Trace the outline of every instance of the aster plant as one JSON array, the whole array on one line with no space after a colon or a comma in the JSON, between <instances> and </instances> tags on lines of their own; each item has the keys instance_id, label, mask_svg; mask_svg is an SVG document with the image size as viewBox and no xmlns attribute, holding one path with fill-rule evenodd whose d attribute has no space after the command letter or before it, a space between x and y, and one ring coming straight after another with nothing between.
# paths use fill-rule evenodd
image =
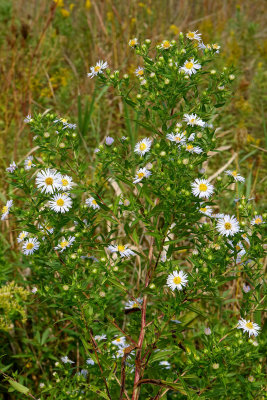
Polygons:
<instances>
[{"instance_id":1,"label":"aster plant","mask_svg":"<svg viewBox=\"0 0 267 400\"><path fill-rule=\"evenodd\" d=\"M130 51L135 51L138 59L133 77L109 70L109 62L100 60L90 70L87 77L96 79L97 87L113 86L126 106L132 109L126 122L138 127L139 136L134 143L125 133L123 137L107 137L97 149L83 155L81 137L76 126L50 113L32 115L26 119L38 148L31 157L27 157L24 166L11 164L8 170L10 182L16 189L16 194L2 208L2 219L17 219L20 227L17 234L23 265L31 268L31 274L25 283L35 290L31 293L51 311L63 331L67 320L69 340L59 344L48 364L37 390L39 399L177 399L239 399L247 392L247 398L261 398L263 391L260 361L263 347L262 330L263 289L262 280L262 238L264 219L245 196L234 203L236 192L243 193L245 180L236 169L212 174L208 165L210 152L217 149L216 116L231 94L231 85L235 77L232 67L216 72L211 66L221 47L217 44L204 45L198 31L180 35L176 42L166 40L152 47L151 41L134 38L129 41ZM27 383L33 396L33 386L28 376ZM224 201L225 193L233 199Z\"/></svg>"}]
</instances>

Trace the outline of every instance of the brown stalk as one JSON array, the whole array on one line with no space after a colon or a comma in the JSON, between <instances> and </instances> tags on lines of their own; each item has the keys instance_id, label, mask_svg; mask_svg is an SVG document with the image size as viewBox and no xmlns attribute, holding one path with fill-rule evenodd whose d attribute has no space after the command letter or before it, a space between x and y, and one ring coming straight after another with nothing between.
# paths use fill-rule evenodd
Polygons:
<instances>
[{"instance_id":1,"label":"brown stalk","mask_svg":"<svg viewBox=\"0 0 267 400\"><path fill-rule=\"evenodd\" d=\"M92 334L92 330L90 328L89 332L93 348L97 361L97 363L99 367L101 374L103 380L106 388L107 394L110 400L112 400L111 397L107 383L106 379L103 373L103 369L100 363L97 352L98 348L97 344Z\"/></svg>"}]
</instances>

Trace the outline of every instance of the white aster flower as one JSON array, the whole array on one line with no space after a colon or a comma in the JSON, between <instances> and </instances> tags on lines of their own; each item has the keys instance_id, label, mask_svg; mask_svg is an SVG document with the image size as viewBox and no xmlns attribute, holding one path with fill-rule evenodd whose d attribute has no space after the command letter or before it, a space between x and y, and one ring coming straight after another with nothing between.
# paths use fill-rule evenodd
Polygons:
<instances>
[{"instance_id":1,"label":"white aster flower","mask_svg":"<svg viewBox=\"0 0 267 400\"><path fill-rule=\"evenodd\" d=\"M198 32L198 30L196 31L189 31L186 35L187 38L191 40L195 40L200 41L201 39L201 34L196 32Z\"/></svg>"},{"instance_id":2,"label":"white aster flower","mask_svg":"<svg viewBox=\"0 0 267 400\"><path fill-rule=\"evenodd\" d=\"M131 250L127 248L127 245L114 245L116 246L111 245L107 247L109 248L108 249L111 253L118 252L119 252L121 257L130 257L131 255L135 255L135 253Z\"/></svg>"},{"instance_id":3,"label":"white aster flower","mask_svg":"<svg viewBox=\"0 0 267 400\"><path fill-rule=\"evenodd\" d=\"M33 294L37 293L38 290L37 287L33 287L31 291Z\"/></svg>"},{"instance_id":4,"label":"white aster flower","mask_svg":"<svg viewBox=\"0 0 267 400\"><path fill-rule=\"evenodd\" d=\"M213 43L215 44L211 44L213 45L211 46L213 50L215 50L216 53L219 53L219 50L221 46L220 47L217 43Z\"/></svg>"},{"instance_id":5,"label":"white aster flower","mask_svg":"<svg viewBox=\"0 0 267 400\"><path fill-rule=\"evenodd\" d=\"M234 243L230 242L232 246L236 248L235 249L237 253L237 257L241 260L241 257L246 254L246 250L245 250L243 245L240 240L235 246L233 246L233 244ZM232 250L231 252L233 252Z\"/></svg>"},{"instance_id":6,"label":"white aster flower","mask_svg":"<svg viewBox=\"0 0 267 400\"><path fill-rule=\"evenodd\" d=\"M202 198L209 198L212 194L214 190L214 189L213 185L209 183L206 179L197 179L191 184L192 190L192 194L193 192L194 196Z\"/></svg>"},{"instance_id":7,"label":"white aster flower","mask_svg":"<svg viewBox=\"0 0 267 400\"><path fill-rule=\"evenodd\" d=\"M133 48L134 47L138 45L138 39L136 38L134 38L130 40L128 44L129 44L129 46Z\"/></svg>"},{"instance_id":8,"label":"white aster flower","mask_svg":"<svg viewBox=\"0 0 267 400\"><path fill-rule=\"evenodd\" d=\"M89 357L86 361L87 364L90 365L94 365L95 364L93 360L90 358Z\"/></svg>"},{"instance_id":9,"label":"white aster flower","mask_svg":"<svg viewBox=\"0 0 267 400\"><path fill-rule=\"evenodd\" d=\"M188 275L182 271L173 271L167 278L167 284L171 289L173 292L176 288L179 291L183 289L183 286L186 286L188 281L187 279Z\"/></svg>"},{"instance_id":10,"label":"white aster flower","mask_svg":"<svg viewBox=\"0 0 267 400\"><path fill-rule=\"evenodd\" d=\"M113 354L112 358L120 358L124 356L124 348L122 348L118 347L118 349L114 355Z\"/></svg>"},{"instance_id":11,"label":"white aster flower","mask_svg":"<svg viewBox=\"0 0 267 400\"><path fill-rule=\"evenodd\" d=\"M39 224L38 226L42 232L52 234L54 232L54 228L48 223L44 225L43 224Z\"/></svg>"},{"instance_id":12,"label":"white aster flower","mask_svg":"<svg viewBox=\"0 0 267 400\"><path fill-rule=\"evenodd\" d=\"M232 170L229 170L225 171L225 175L226 173L227 175L232 177L235 181L244 182L245 180L244 176L243 178L240 174L238 174L236 170L230 171Z\"/></svg>"},{"instance_id":13,"label":"white aster flower","mask_svg":"<svg viewBox=\"0 0 267 400\"><path fill-rule=\"evenodd\" d=\"M66 364L69 363L71 364L75 362L73 361L72 361L67 357L69 356L63 356L65 357L61 357L61 361Z\"/></svg>"},{"instance_id":14,"label":"white aster flower","mask_svg":"<svg viewBox=\"0 0 267 400\"><path fill-rule=\"evenodd\" d=\"M144 167L145 168L140 168L137 172L135 177L133 183L137 183L141 181L142 181L143 178L147 178L152 174L149 170Z\"/></svg>"},{"instance_id":15,"label":"white aster flower","mask_svg":"<svg viewBox=\"0 0 267 400\"><path fill-rule=\"evenodd\" d=\"M112 137L108 136L107 136L105 140L106 145L111 146L114 141L114 139Z\"/></svg>"},{"instance_id":16,"label":"white aster flower","mask_svg":"<svg viewBox=\"0 0 267 400\"><path fill-rule=\"evenodd\" d=\"M141 76L145 75L144 74L144 68L143 68L139 66L138 67L135 71L135 75L140 77Z\"/></svg>"},{"instance_id":17,"label":"white aster flower","mask_svg":"<svg viewBox=\"0 0 267 400\"><path fill-rule=\"evenodd\" d=\"M183 133L171 133L166 135L166 138L173 142L178 143L176 144L181 145L185 144L186 140L185 134Z\"/></svg>"},{"instance_id":18,"label":"white aster flower","mask_svg":"<svg viewBox=\"0 0 267 400\"><path fill-rule=\"evenodd\" d=\"M73 183L72 178L67 175L61 175L60 178L60 189L64 191L68 191L72 189Z\"/></svg>"},{"instance_id":19,"label":"white aster flower","mask_svg":"<svg viewBox=\"0 0 267 400\"><path fill-rule=\"evenodd\" d=\"M243 287L243 291L246 293L248 293L251 289L249 285L244 284Z\"/></svg>"},{"instance_id":20,"label":"white aster flower","mask_svg":"<svg viewBox=\"0 0 267 400\"><path fill-rule=\"evenodd\" d=\"M134 151L140 155L142 156L150 150L152 144L152 140L148 138L144 138L144 139L138 142L135 146L135 147Z\"/></svg>"},{"instance_id":21,"label":"white aster flower","mask_svg":"<svg viewBox=\"0 0 267 400\"><path fill-rule=\"evenodd\" d=\"M30 114L29 114L25 117L24 122L26 123L30 123L32 120L32 118Z\"/></svg>"},{"instance_id":22,"label":"white aster flower","mask_svg":"<svg viewBox=\"0 0 267 400\"><path fill-rule=\"evenodd\" d=\"M185 114L183 120L188 124L186 125L194 126L198 125L196 126L204 127L205 123L205 122L200 119L196 114Z\"/></svg>"},{"instance_id":23,"label":"white aster flower","mask_svg":"<svg viewBox=\"0 0 267 400\"><path fill-rule=\"evenodd\" d=\"M202 206L199 209L200 212L205 215L210 216L212 215L212 211L213 211L211 207L209 206L205 206L204 203L199 204Z\"/></svg>"},{"instance_id":24,"label":"white aster flower","mask_svg":"<svg viewBox=\"0 0 267 400\"><path fill-rule=\"evenodd\" d=\"M194 153L199 154L203 152L203 150L198 146L194 146L191 144L187 144L185 148L185 150L191 153Z\"/></svg>"},{"instance_id":25,"label":"white aster flower","mask_svg":"<svg viewBox=\"0 0 267 400\"><path fill-rule=\"evenodd\" d=\"M187 140L191 142L192 141L194 141L196 133L195 135L195 133L191 133Z\"/></svg>"},{"instance_id":26,"label":"white aster flower","mask_svg":"<svg viewBox=\"0 0 267 400\"><path fill-rule=\"evenodd\" d=\"M216 227L218 231L218 232L224 236L232 236L238 232L239 232L239 223L237 219L233 216L227 215L225 215L221 218L219 218Z\"/></svg>"},{"instance_id":27,"label":"white aster flower","mask_svg":"<svg viewBox=\"0 0 267 400\"><path fill-rule=\"evenodd\" d=\"M198 69L201 69L201 65L196 61L193 59L189 59L191 60L186 60L183 66L181 68L180 66L180 71L184 71L186 74L191 75L196 73Z\"/></svg>"},{"instance_id":28,"label":"white aster flower","mask_svg":"<svg viewBox=\"0 0 267 400\"><path fill-rule=\"evenodd\" d=\"M211 335L211 329L208 327L207 326L204 330L205 335Z\"/></svg>"},{"instance_id":29,"label":"white aster flower","mask_svg":"<svg viewBox=\"0 0 267 400\"><path fill-rule=\"evenodd\" d=\"M33 165L32 159L33 161L33 156L30 156L26 158L24 162L25 171L26 170L30 170L31 168L32 167L36 165L34 163Z\"/></svg>"},{"instance_id":30,"label":"white aster flower","mask_svg":"<svg viewBox=\"0 0 267 400\"><path fill-rule=\"evenodd\" d=\"M139 308L140 310L143 300L142 298L137 298L136 301L131 300L125 303L125 308L126 310L135 308Z\"/></svg>"},{"instance_id":31,"label":"white aster flower","mask_svg":"<svg viewBox=\"0 0 267 400\"><path fill-rule=\"evenodd\" d=\"M38 238L31 238L27 240L26 240L23 245L22 248L23 254L27 255L31 255L32 254L39 248L40 244L40 242L36 239Z\"/></svg>"},{"instance_id":32,"label":"white aster flower","mask_svg":"<svg viewBox=\"0 0 267 400\"><path fill-rule=\"evenodd\" d=\"M97 203L95 199L92 197L89 198L85 200L86 205L94 209L94 210L99 209L100 209L100 207Z\"/></svg>"},{"instance_id":33,"label":"white aster flower","mask_svg":"<svg viewBox=\"0 0 267 400\"><path fill-rule=\"evenodd\" d=\"M126 345L126 338L124 337L116 337L116 339L114 339L111 343L119 347L125 347Z\"/></svg>"},{"instance_id":34,"label":"white aster flower","mask_svg":"<svg viewBox=\"0 0 267 400\"><path fill-rule=\"evenodd\" d=\"M10 173L13 173L17 167L16 163L13 161L7 169L6 167L6 171Z\"/></svg>"},{"instance_id":35,"label":"white aster flower","mask_svg":"<svg viewBox=\"0 0 267 400\"><path fill-rule=\"evenodd\" d=\"M252 219L251 224L254 225L261 225L263 223L263 219L261 215L257 215Z\"/></svg>"},{"instance_id":36,"label":"white aster flower","mask_svg":"<svg viewBox=\"0 0 267 400\"><path fill-rule=\"evenodd\" d=\"M64 213L69 210L72 206L72 201L70 197L66 194L62 193L63 194L57 194L53 196L52 200L49 201L49 206L53 211L58 212Z\"/></svg>"},{"instance_id":37,"label":"white aster flower","mask_svg":"<svg viewBox=\"0 0 267 400\"><path fill-rule=\"evenodd\" d=\"M92 78L97 75L103 73L104 69L108 68L108 66L107 62L101 61L99 60L95 66L90 67L90 71L92 71L86 75L91 78Z\"/></svg>"},{"instance_id":38,"label":"white aster flower","mask_svg":"<svg viewBox=\"0 0 267 400\"><path fill-rule=\"evenodd\" d=\"M29 233L26 231L22 231L19 235L17 239L18 244L19 243L23 241L28 235Z\"/></svg>"},{"instance_id":39,"label":"white aster flower","mask_svg":"<svg viewBox=\"0 0 267 400\"><path fill-rule=\"evenodd\" d=\"M164 40L159 46L160 49L166 50L170 49L173 45L172 43L167 40Z\"/></svg>"},{"instance_id":40,"label":"white aster flower","mask_svg":"<svg viewBox=\"0 0 267 400\"><path fill-rule=\"evenodd\" d=\"M56 247L53 248L56 250L60 250L58 251L62 252L67 248L71 246L75 240L75 237L73 236L71 236L67 239L65 239L65 237L62 238Z\"/></svg>"},{"instance_id":41,"label":"white aster flower","mask_svg":"<svg viewBox=\"0 0 267 400\"><path fill-rule=\"evenodd\" d=\"M60 180L61 176L60 175L57 171L50 169L46 169L39 172L38 173L36 179L36 183L37 187L42 191L40 192L50 193L54 193L54 191L60 188L61 184Z\"/></svg>"},{"instance_id":42,"label":"white aster flower","mask_svg":"<svg viewBox=\"0 0 267 400\"><path fill-rule=\"evenodd\" d=\"M248 238L246 233L242 233L244 234L241 234L241 237L246 241L248 245L250 245L250 241L249 238Z\"/></svg>"},{"instance_id":43,"label":"white aster flower","mask_svg":"<svg viewBox=\"0 0 267 400\"><path fill-rule=\"evenodd\" d=\"M8 200L5 206L3 206L1 211L2 217L1 215L1 220L5 220L9 214L10 208L11 208L13 204L13 200Z\"/></svg>"},{"instance_id":44,"label":"white aster flower","mask_svg":"<svg viewBox=\"0 0 267 400\"><path fill-rule=\"evenodd\" d=\"M241 329L244 331L242 332L247 332L249 333L249 337L252 335L256 336L259 334L260 326L257 324L248 320L248 321L242 318L238 321L238 324L237 329Z\"/></svg>"},{"instance_id":45,"label":"white aster flower","mask_svg":"<svg viewBox=\"0 0 267 400\"><path fill-rule=\"evenodd\" d=\"M97 335L93 338L97 341L106 340L107 338L108 337L104 334L100 335Z\"/></svg>"},{"instance_id":46,"label":"white aster flower","mask_svg":"<svg viewBox=\"0 0 267 400\"><path fill-rule=\"evenodd\" d=\"M205 50L206 49L206 45L202 42L201 41L198 45L198 48L201 50Z\"/></svg>"},{"instance_id":47,"label":"white aster flower","mask_svg":"<svg viewBox=\"0 0 267 400\"><path fill-rule=\"evenodd\" d=\"M167 361L160 361L159 364L160 366L164 366L166 370L167 369L170 369L171 368L171 364Z\"/></svg>"}]
</instances>

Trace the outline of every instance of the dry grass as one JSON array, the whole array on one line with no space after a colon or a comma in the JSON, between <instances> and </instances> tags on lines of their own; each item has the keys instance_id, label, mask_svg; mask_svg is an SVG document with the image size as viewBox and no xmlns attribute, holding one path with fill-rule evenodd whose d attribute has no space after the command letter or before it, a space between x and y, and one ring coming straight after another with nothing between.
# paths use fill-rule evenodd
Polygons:
<instances>
[{"instance_id":1,"label":"dry grass","mask_svg":"<svg viewBox=\"0 0 267 400\"><path fill-rule=\"evenodd\" d=\"M262 176L256 171L261 170L264 144L263 139L264 91L266 87L266 74L264 70L267 45L266 35L267 31L264 19L265 2L261 0L228 1L200 0L148 0L143 2L114 0L98 1L42 1L2 0L0 7L0 25L1 29L0 44L1 107L0 128L0 167L3 171L11 161L20 161L34 145L22 119L30 112L43 112L50 108L59 114L75 119L77 115L77 95L89 100L93 97L94 83L85 76L90 67L97 59L107 59L112 68L131 73L136 66L136 62L128 45L129 37L150 38L156 43L165 38L175 38L180 31L194 30L198 29L203 35L204 42L219 42L222 47L222 60L218 62L218 68L224 64L234 64L241 75L231 103L225 113L217 121L227 133L222 139L232 146L230 152L240 153L237 162L243 160L242 168L249 172L252 167L256 168L248 192L255 195L256 190L262 182ZM122 125L120 117L124 107L111 91L94 103L94 107L88 132L85 138L89 147L94 147L101 138L108 132L113 135L128 128ZM8 184L1 173L2 199L5 200Z\"/></svg>"}]
</instances>

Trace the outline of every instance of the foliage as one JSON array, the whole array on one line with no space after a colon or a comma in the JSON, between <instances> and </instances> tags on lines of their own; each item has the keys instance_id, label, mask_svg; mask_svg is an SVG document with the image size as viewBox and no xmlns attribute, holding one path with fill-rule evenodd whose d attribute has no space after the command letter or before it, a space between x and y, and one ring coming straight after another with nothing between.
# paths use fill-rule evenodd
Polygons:
<instances>
[{"instance_id":1,"label":"foliage","mask_svg":"<svg viewBox=\"0 0 267 400\"><path fill-rule=\"evenodd\" d=\"M218 45L202 46L190 33L152 47L150 40L129 42L139 59L136 77L110 70L104 62L90 68L90 73L98 79L92 102L85 101L84 109L79 99L78 127L50 112L38 113L26 118L35 146L32 158L26 158L24 166L8 169L13 204L2 210L3 219L15 220L19 227L19 246L22 256L20 281L32 290L32 300L25 299L30 320L16 322L13 334L8 335L2 371L17 399L21 393L44 399L84 399L130 399L221 398L238 399L245 393L248 399L263 397L264 379L261 365L264 348L262 316L264 299L263 286L263 232L265 215L261 216L242 188L244 179L236 170L212 174L206 165L218 145L216 126L218 110L229 103L236 72L232 66L214 70L213 64L218 52ZM114 138L107 136L94 152L86 146L85 133L89 125L93 104L108 91L120 95L124 109L124 133ZM135 132L140 128L143 135L137 141ZM17 346L12 354L12 345Z\"/></svg>"}]
</instances>

